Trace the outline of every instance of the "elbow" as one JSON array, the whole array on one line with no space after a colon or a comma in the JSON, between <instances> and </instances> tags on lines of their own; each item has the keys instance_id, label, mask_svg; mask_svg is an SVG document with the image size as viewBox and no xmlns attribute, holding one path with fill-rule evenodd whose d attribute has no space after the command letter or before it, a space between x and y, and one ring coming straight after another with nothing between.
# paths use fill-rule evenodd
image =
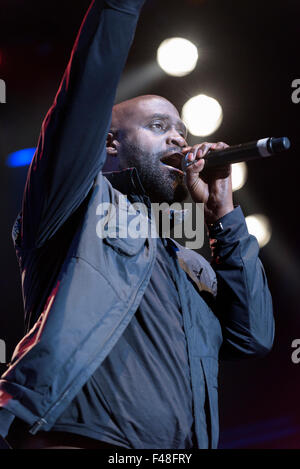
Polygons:
<instances>
[{"instance_id":1,"label":"elbow","mask_svg":"<svg viewBox=\"0 0 300 469\"><path fill-rule=\"evenodd\" d=\"M249 351L251 356L258 357L263 357L267 355L273 348L275 332L274 321L272 320L265 329L258 334L251 334L251 337L248 346Z\"/></svg>"},{"instance_id":2,"label":"elbow","mask_svg":"<svg viewBox=\"0 0 300 469\"><path fill-rule=\"evenodd\" d=\"M224 342L221 351L221 358L226 359L240 359L265 357L272 349L274 341L274 322L273 320L262 330L262 328L239 331L228 329L226 330L226 334L223 333Z\"/></svg>"},{"instance_id":3,"label":"elbow","mask_svg":"<svg viewBox=\"0 0 300 469\"><path fill-rule=\"evenodd\" d=\"M256 327L253 327L251 336L252 336L253 347L256 356L262 357L268 354L272 349L274 343L275 331L275 323L273 313L273 309L271 296L268 290L267 300L264 309L261 309L261 316L264 317L264 321L257 321L257 319L253 321Z\"/></svg>"},{"instance_id":4,"label":"elbow","mask_svg":"<svg viewBox=\"0 0 300 469\"><path fill-rule=\"evenodd\" d=\"M251 351L251 356L259 358L262 358L266 356L272 350L273 344L273 340L267 340L269 341L260 342L256 341L252 346L250 349Z\"/></svg>"}]
</instances>

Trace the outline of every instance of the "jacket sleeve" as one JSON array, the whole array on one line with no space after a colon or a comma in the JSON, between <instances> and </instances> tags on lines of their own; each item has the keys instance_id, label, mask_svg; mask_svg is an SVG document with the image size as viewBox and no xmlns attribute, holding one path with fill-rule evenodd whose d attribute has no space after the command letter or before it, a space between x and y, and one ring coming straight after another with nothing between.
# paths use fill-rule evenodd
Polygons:
<instances>
[{"instance_id":1,"label":"jacket sleeve","mask_svg":"<svg viewBox=\"0 0 300 469\"><path fill-rule=\"evenodd\" d=\"M211 242L213 246L213 257L212 266L216 274L217 280L216 312L221 324L223 335L223 343L220 350L220 359L226 359L243 358L243 357L263 355L270 351L273 344L274 334L274 323L272 301L264 269L258 256L259 248L256 238L248 233L246 223L241 208L237 207L231 212L220 219L223 228L217 233L210 232Z\"/></svg>"},{"instance_id":2,"label":"jacket sleeve","mask_svg":"<svg viewBox=\"0 0 300 469\"><path fill-rule=\"evenodd\" d=\"M38 247L54 234L85 198L93 184L94 179L101 169L106 159L105 143L111 120L111 113L117 87L133 38L140 10L145 0L94 0L91 4L82 24L74 45L71 56L55 99L42 124L37 149L28 171L23 199L21 223L21 246L25 248Z\"/></svg>"}]
</instances>

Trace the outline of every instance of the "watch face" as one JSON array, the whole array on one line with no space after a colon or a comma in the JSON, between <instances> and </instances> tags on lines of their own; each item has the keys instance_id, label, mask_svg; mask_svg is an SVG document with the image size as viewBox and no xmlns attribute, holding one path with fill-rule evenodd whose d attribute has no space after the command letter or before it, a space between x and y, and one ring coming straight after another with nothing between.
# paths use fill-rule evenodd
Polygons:
<instances>
[{"instance_id":1,"label":"watch face","mask_svg":"<svg viewBox=\"0 0 300 469\"><path fill-rule=\"evenodd\" d=\"M209 229L210 233L214 233L215 234L219 233L223 230L223 226L221 222L218 222L212 225L210 225Z\"/></svg>"}]
</instances>

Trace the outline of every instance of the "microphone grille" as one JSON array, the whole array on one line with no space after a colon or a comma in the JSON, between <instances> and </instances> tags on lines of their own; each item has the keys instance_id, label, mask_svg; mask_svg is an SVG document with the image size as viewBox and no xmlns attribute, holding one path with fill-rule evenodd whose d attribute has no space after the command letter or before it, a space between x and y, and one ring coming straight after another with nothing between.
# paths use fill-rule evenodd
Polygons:
<instances>
[{"instance_id":1,"label":"microphone grille","mask_svg":"<svg viewBox=\"0 0 300 469\"><path fill-rule=\"evenodd\" d=\"M272 152L273 153L277 153L288 150L289 149L291 145L290 141L288 137L282 137L278 138L272 137L270 140L270 145Z\"/></svg>"}]
</instances>

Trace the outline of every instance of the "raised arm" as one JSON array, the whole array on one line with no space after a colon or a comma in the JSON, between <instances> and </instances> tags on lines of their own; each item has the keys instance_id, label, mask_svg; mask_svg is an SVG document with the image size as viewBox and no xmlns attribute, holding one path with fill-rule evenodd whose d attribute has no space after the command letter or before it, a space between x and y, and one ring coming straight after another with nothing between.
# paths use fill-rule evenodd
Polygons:
<instances>
[{"instance_id":1,"label":"raised arm","mask_svg":"<svg viewBox=\"0 0 300 469\"><path fill-rule=\"evenodd\" d=\"M23 198L22 215L21 246L25 248L39 247L57 230L84 199L90 189L97 174L101 169L106 159L105 143L110 124L112 108L118 83L132 42L140 10L145 0L94 0L91 4L82 24L73 48L72 54L53 104L43 121L37 149L29 169Z\"/></svg>"}]
</instances>

